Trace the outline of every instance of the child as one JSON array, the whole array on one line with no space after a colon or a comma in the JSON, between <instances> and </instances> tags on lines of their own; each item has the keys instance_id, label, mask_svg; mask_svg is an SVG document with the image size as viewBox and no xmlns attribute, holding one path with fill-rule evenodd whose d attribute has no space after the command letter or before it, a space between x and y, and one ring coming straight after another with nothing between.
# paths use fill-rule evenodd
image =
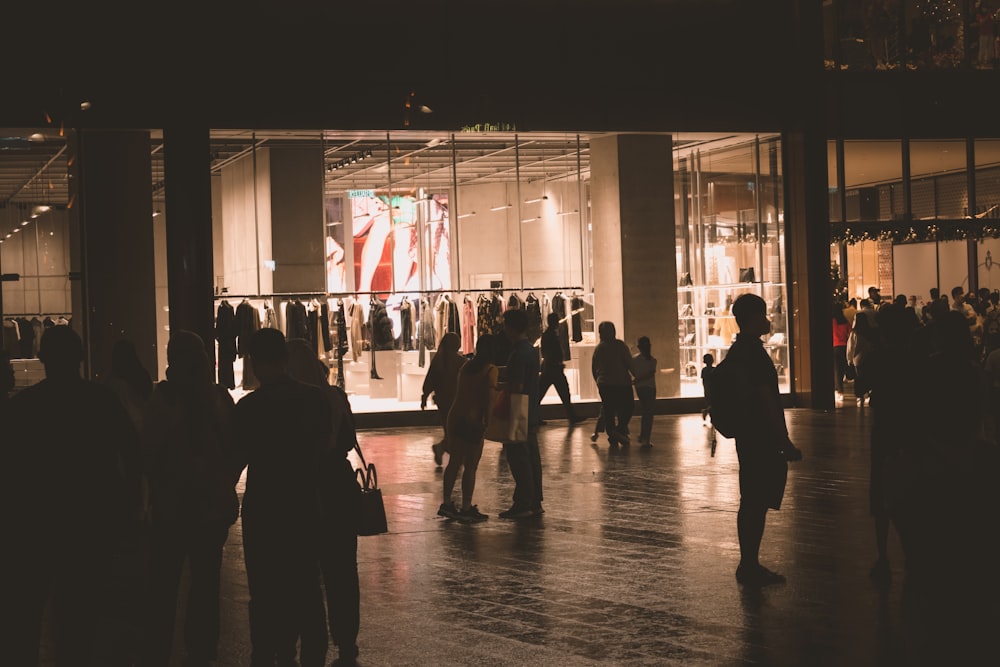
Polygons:
<instances>
[{"instance_id":1,"label":"child","mask_svg":"<svg viewBox=\"0 0 1000 667\"><path fill-rule=\"evenodd\" d=\"M703 390L705 399L705 405L702 411L703 423L707 420L711 406L710 385L710 376L714 368L714 358L712 354L708 353L703 356L704 367L701 372L701 378L703 386Z\"/></svg>"},{"instance_id":2,"label":"child","mask_svg":"<svg viewBox=\"0 0 1000 667\"><path fill-rule=\"evenodd\" d=\"M651 342L647 336L640 336L637 341L638 353L633 356L631 362L631 369L634 377L633 382L640 405L641 415L641 422L639 442L642 447L651 447L650 441L656 395L656 387L655 378L657 370L657 359L651 356Z\"/></svg>"}]
</instances>

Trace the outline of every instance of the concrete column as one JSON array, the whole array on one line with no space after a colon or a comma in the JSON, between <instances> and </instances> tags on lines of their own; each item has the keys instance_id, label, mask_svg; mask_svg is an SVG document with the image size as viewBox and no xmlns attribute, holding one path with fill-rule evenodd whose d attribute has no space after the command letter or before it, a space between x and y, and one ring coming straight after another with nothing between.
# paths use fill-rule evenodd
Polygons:
<instances>
[{"instance_id":1,"label":"concrete column","mask_svg":"<svg viewBox=\"0 0 1000 667\"><path fill-rule=\"evenodd\" d=\"M190 330L202 337L210 357L214 360L214 278L209 133L207 128L181 126L164 129L164 166L165 170L167 267L170 330Z\"/></svg>"},{"instance_id":2,"label":"concrete column","mask_svg":"<svg viewBox=\"0 0 1000 667\"><path fill-rule=\"evenodd\" d=\"M595 329L601 320L614 321L619 336L634 349L637 337L644 335L650 338L654 355L662 368L679 368L678 316L672 154L672 137L667 135L614 134L592 138L591 143L591 211L594 273ZM678 396L680 388L679 372L657 377L657 392L660 397Z\"/></svg>"},{"instance_id":3,"label":"concrete column","mask_svg":"<svg viewBox=\"0 0 1000 667\"><path fill-rule=\"evenodd\" d=\"M72 168L76 196L72 207L79 221L80 233L74 244L81 252L75 253L73 271L81 276L80 289L73 288L74 312L81 314L82 326L76 327L84 339L86 354L84 374L93 378L101 378L110 369L111 350L118 338L126 338L135 343L141 362L154 377L157 365L150 139L147 131L124 131L81 130L76 135L76 159Z\"/></svg>"},{"instance_id":4,"label":"concrete column","mask_svg":"<svg viewBox=\"0 0 1000 667\"><path fill-rule=\"evenodd\" d=\"M323 210L324 164L322 145L318 141L314 144L270 147L270 169L271 243L274 265L273 288L275 293L302 292L324 292L326 288L325 273L325 244Z\"/></svg>"}]
</instances>

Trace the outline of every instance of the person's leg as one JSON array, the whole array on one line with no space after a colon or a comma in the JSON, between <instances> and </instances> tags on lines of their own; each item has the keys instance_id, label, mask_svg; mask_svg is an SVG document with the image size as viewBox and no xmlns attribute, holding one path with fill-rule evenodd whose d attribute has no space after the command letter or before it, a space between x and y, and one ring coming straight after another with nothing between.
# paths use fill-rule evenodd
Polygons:
<instances>
[{"instance_id":1,"label":"person's leg","mask_svg":"<svg viewBox=\"0 0 1000 667\"><path fill-rule=\"evenodd\" d=\"M442 505L453 505L453 493L458 474L463 465L463 455L459 452L449 452L449 459L444 471L443 480L443 492ZM457 447L464 447L464 444Z\"/></svg>"},{"instance_id":2,"label":"person's leg","mask_svg":"<svg viewBox=\"0 0 1000 667\"><path fill-rule=\"evenodd\" d=\"M593 433L590 441L595 442L599 436L599 434L605 431L605 424L603 402L599 407L599 412L595 424Z\"/></svg>"},{"instance_id":3,"label":"person's leg","mask_svg":"<svg viewBox=\"0 0 1000 667\"><path fill-rule=\"evenodd\" d=\"M737 527L741 558L739 568L756 568L760 566L759 559L759 551L765 526L767 508L759 503L751 502L745 502L741 499L737 519Z\"/></svg>"},{"instance_id":4,"label":"person's leg","mask_svg":"<svg viewBox=\"0 0 1000 667\"><path fill-rule=\"evenodd\" d=\"M614 388L607 385L598 385L598 391L602 402L601 415L598 421L603 427L604 432L607 434L610 444L613 446L618 444L618 436L616 427L617 411L615 405L615 401Z\"/></svg>"},{"instance_id":5,"label":"person's leg","mask_svg":"<svg viewBox=\"0 0 1000 667\"><path fill-rule=\"evenodd\" d=\"M88 553L74 552L71 558L64 559L54 584L51 602L51 621L54 633L55 667L97 664L95 650L100 641L98 634L102 614L106 611L105 603L108 592L108 570L110 550Z\"/></svg>"},{"instance_id":6,"label":"person's leg","mask_svg":"<svg viewBox=\"0 0 1000 667\"><path fill-rule=\"evenodd\" d=\"M277 607L279 582L274 551L278 546L269 538L268 531L244 514L242 518L244 557L249 597L248 605L249 631L251 646L250 667L273 667L277 656L276 613Z\"/></svg>"},{"instance_id":7,"label":"person's leg","mask_svg":"<svg viewBox=\"0 0 1000 667\"><path fill-rule=\"evenodd\" d=\"M470 447L467 451L463 461L463 473L461 489L462 491L462 510L467 510L471 507L476 483L476 478L479 462L481 458L484 443L480 440L478 444Z\"/></svg>"},{"instance_id":8,"label":"person's leg","mask_svg":"<svg viewBox=\"0 0 1000 667\"><path fill-rule=\"evenodd\" d=\"M529 510L535 505L534 492L534 483L528 449L526 441L515 443L504 443L503 448L515 485L512 509L521 510Z\"/></svg>"},{"instance_id":9,"label":"person's leg","mask_svg":"<svg viewBox=\"0 0 1000 667\"><path fill-rule=\"evenodd\" d=\"M842 395L844 388L844 380L847 370L846 347L842 346L834 347L835 367L835 391Z\"/></svg>"},{"instance_id":10,"label":"person's leg","mask_svg":"<svg viewBox=\"0 0 1000 667\"><path fill-rule=\"evenodd\" d=\"M575 410L572 403L568 382L564 372L560 371L554 379L553 383L564 407L567 419L572 423L577 421Z\"/></svg>"},{"instance_id":11,"label":"person's leg","mask_svg":"<svg viewBox=\"0 0 1000 667\"><path fill-rule=\"evenodd\" d=\"M554 385L554 380L551 374L546 372L540 373L539 380L538 403L540 406L550 387Z\"/></svg>"},{"instance_id":12,"label":"person's leg","mask_svg":"<svg viewBox=\"0 0 1000 667\"><path fill-rule=\"evenodd\" d=\"M186 536L180 533L175 522L156 521L151 528L146 602L143 618L142 656L144 665L167 665L170 660L174 640L176 612L179 584L187 549Z\"/></svg>"},{"instance_id":13,"label":"person's leg","mask_svg":"<svg viewBox=\"0 0 1000 667\"><path fill-rule=\"evenodd\" d=\"M221 522L208 522L192 528L191 545L189 556L190 584L186 608L184 638L188 659L204 660L216 660L220 628L220 580L223 550L228 534L228 526Z\"/></svg>"},{"instance_id":14,"label":"person's leg","mask_svg":"<svg viewBox=\"0 0 1000 667\"><path fill-rule=\"evenodd\" d=\"M334 644L338 649L340 657L346 659L355 658L358 654L357 638L360 625L360 594L357 564L357 537L349 523L343 522L332 527L324 538L321 556L321 563L326 597L327 613L330 635Z\"/></svg>"},{"instance_id":15,"label":"person's leg","mask_svg":"<svg viewBox=\"0 0 1000 667\"><path fill-rule=\"evenodd\" d=\"M616 411L616 429L622 442L628 442L630 431L630 422L634 409L635 397L631 386L618 386L614 388L614 400Z\"/></svg>"}]
</instances>

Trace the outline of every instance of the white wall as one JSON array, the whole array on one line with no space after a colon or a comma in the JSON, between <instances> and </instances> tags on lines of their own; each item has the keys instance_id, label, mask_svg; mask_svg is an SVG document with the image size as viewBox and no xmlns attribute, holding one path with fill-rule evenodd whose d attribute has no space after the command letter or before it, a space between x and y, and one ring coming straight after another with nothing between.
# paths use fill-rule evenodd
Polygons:
<instances>
[{"instance_id":1,"label":"white wall","mask_svg":"<svg viewBox=\"0 0 1000 667\"><path fill-rule=\"evenodd\" d=\"M925 302L929 300L929 289L938 285L937 279L936 254L936 242L926 242L897 245L893 247L893 285L895 294L916 295L919 301ZM946 289L951 290L952 285Z\"/></svg>"},{"instance_id":2,"label":"white wall","mask_svg":"<svg viewBox=\"0 0 1000 667\"><path fill-rule=\"evenodd\" d=\"M272 273L263 266L263 260L271 258L271 216L269 151L265 148L256 150L256 160L250 155L223 167L221 182L222 199L221 206L222 214L223 282L219 287L227 287L230 294L270 294L272 290ZM256 201L254 183L256 175ZM258 291L258 271L260 282Z\"/></svg>"}]
</instances>

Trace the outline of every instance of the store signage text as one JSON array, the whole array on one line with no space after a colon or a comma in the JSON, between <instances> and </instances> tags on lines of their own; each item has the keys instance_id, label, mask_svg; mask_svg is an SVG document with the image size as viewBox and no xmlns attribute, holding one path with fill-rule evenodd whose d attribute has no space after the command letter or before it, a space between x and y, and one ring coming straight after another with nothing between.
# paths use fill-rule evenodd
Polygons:
<instances>
[{"instance_id":1,"label":"store signage text","mask_svg":"<svg viewBox=\"0 0 1000 667\"><path fill-rule=\"evenodd\" d=\"M375 191L372 189L362 189L360 190L348 190L348 197L352 199L355 198L371 198L375 196Z\"/></svg>"}]
</instances>

